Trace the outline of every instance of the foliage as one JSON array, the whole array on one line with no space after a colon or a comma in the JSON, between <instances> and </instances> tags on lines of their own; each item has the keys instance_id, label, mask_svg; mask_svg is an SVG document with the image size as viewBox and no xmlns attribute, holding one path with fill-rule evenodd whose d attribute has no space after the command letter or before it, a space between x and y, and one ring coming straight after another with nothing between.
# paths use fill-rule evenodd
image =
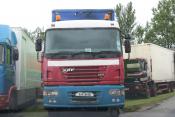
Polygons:
<instances>
[{"instance_id":1,"label":"foliage","mask_svg":"<svg viewBox=\"0 0 175 117\"><path fill-rule=\"evenodd\" d=\"M36 40L38 38L44 39L44 33L43 29L42 29L39 27L37 27L34 31L30 31L25 28L23 28L23 31L27 33L29 37L33 39L34 40Z\"/></svg>"},{"instance_id":2,"label":"foliage","mask_svg":"<svg viewBox=\"0 0 175 117\"><path fill-rule=\"evenodd\" d=\"M175 0L161 0L156 8L153 9L153 17L150 23L151 24L148 24L145 36L145 42L151 42L165 47L170 48L174 45L175 45Z\"/></svg>"},{"instance_id":3,"label":"foliage","mask_svg":"<svg viewBox=\"0 0 175 117\"><path fill-rule=\"evenodd\" d=\"M134 34L134 35L136 39L138 44L141 44L144 40L144 38L145 28L140 25L136 26L136 28Z\"/></svg>"},{"instance_id":4,"label":"foliage","mask_svg":"<svg viewBox=\"0 0 175 117\"><path fill-rule=\"evenodd\" d=\"M125 8L122 4L119 4L117 5L115 11L118 19L119 27L120 25L120 30L125 34L133 34L134 32L134 28L136 24L135 21L136 20L135 13L135 9L133 9L133 7L132 2L129 2Z\"/></svg>"}]
</instances>

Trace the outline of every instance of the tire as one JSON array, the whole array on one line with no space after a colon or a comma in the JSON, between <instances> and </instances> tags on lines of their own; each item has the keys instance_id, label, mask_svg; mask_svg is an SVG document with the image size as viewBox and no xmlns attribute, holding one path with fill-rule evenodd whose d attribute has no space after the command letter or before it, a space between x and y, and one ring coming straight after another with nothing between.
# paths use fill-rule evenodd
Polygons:
<instances>
[{"instance_id":1,"label":"tire","mask_svg":"<svg viewBox=\"0 0 175 117\"><path fill-rule=\"evenodd\" d=\"M173 85L174 84L170 84L170 92L174 92Z\"/></svg>"},{"instance_id":2,"label":"tire","mask_svg":"<svg viewBox=\"0 0 175 117\"><path fill-rule=\"evenodd\" d=\"M169 85L166 87L168 87L166 91L164 92L166 93L170 93L171 91L171 84L167 84Z\"/></svg>"},{"instance_id":3,"label":"tire","mask_svg":"<svg viewBox=\"0 0 175 117\"><path fill-rule=\"evenodd\" d=\"M120 110L117 108L110 108L109 111L110 117L119 117L120 115Z\"/></svg>"},{"instance_id":4,"label":"tire","mask_svg":"<svg viewBox=\"0 0 175 117\"><path fill-rule=\"evenodd\" d=\"M14 112L18 111L17 102L17 97L15 92L13 93L12 93L9 103L9 109L10 111L14 111Z\"/></svg>"},{"instance_id":5,"label":"tire","mask_svg":"<svg viewBox=\"0 0 175 117\"><path fill-rule=\"evenodd\" d=\"M157 87L154 85L152 88L152 95L150 96L154 97L157 96Z\"/></svg>"},{"instance_id":6,"label":"tire","mask_svg":"<svg viewBox=\"0 0 175 117\"><path fill-rule=\"evenodd\" d=\"M146 87L145 96L146 98L150 98L151 96L150 90L149 86Z\"/></svg>"}]
</instances>

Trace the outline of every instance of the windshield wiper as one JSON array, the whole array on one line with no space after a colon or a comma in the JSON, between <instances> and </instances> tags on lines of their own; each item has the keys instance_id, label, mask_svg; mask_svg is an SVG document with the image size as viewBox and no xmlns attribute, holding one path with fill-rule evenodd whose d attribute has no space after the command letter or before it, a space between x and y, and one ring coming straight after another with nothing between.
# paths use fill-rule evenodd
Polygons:
<instances>
[{"instance_id":1,"label":"windshield wiper","mask_svg":"<svg viewBox=\"0 0 175 117\"><path fill-rule=\"evenodd\" d=\"M93 52L89 52L82 51L78 52L74 52L76 53L72 54L72 58L73 57L80 55L84 55L88 56L93 57Z\"/></svg>"},{"instance_id":2,"label":"windshield wiper","mask_svg":"<svg viewBox=\"0 0 175 117\"><path fill-rule=\"evenodd\" d=\"M59 51L57 52L52 52L46 53L46 56L54 57L67 56L71 56L76 52L68 51Z\"/></svg>"},{"instance_id":3,"label":"windshield wiper","mask_svg":"<svg viewBox=\"0 0 175 117\"><path fill-rule=\"evenodd\" d=\"M75 55L88 54L92 54L92 52L89 52L82 51L78 52L74 52L73 57Z\"/></svg>"},{"instance_id":4,"label":"windshield wiper","mask_svg":"<svg viewBox=\"0 0 175 117\"><path fill-rule=\"evenodd\" d=\"M93 54L95 54L95 58L108 58L108 57L110 58L113 57L111 58L116 57L120 57L122 53L119 51L98 51Z\"/></svg>"},{"instance_id":5,"label":"windshield wiper","mask_svg":"<svg viewBox=\"0 0 175 117\"><path fill-rule=\"evenodd\" d=\"M123 54L119 51L98 51L94 53L99 54L113 54L119 55Z\"/></svg>"}]
</instances>

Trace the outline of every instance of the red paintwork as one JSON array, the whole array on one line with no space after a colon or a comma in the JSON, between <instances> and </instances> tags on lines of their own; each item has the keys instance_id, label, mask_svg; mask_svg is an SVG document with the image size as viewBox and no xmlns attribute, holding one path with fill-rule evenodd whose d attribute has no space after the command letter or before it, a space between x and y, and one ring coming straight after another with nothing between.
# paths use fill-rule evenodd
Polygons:
<instances>
[{"instance_id":1,"label":"red paintwork","mask_svg":"<svg viewBox=\"0 0 175 117\"><path fill-rule=\"evenodd\" d=\"M16 90L16 86L12 86L12 88L11 86L8 94L8 102L9 102L13 92Z\"/></svg>"},{"instance_id":2,"label":"red paintwork","mask_svg":"<svg viewBox=\"0 0 175 117\"><path fill-rule=\"evenodd\" d=\"M46 85L106 85L112 85L119 84L117 85L124 84L124 66L123 57L115 58L118 59L119 59L119 65L100 66L90 66L76 67L72 67L70 68L75 68L75 70L74 72L64 73L62 71L63 68L66 68L66 66L64 67L60 67L56 66L52 67L48 67L48 59L44 57L43 59L42 66L42 77L43 83L41 83L45 86ZM61 59L49 59L49 61L54 60L54 61L58 61ZM104 76L99 76L99 74L104 74ZM110 58L107 60L114 60L114 58L110 59ZM101 59L95 59L98 60L103 60ZM85 71L80 71L83 69Z\"/></svg>"},{"instance_id":3,"label":"red paintwork","mask_svg":"<svg viewBox=\"0 0 175 117\"><path fill-rule=\"evenodd\" d=\"M0 95L0 109L3 109L7 107L8 105L8 99L7 101L8 97L7 95ZM5 98L3 101L2 98Z\"/></svg>"},{"instance_id":4,"label":"red paintwork","mask_svg":"<svg viewBox=\"0 0 175 117\"><path fill-rule=\"evenodd\" d=\"M12 86L12 88L11 86L8 92L8 95L0 95L0 105L0 109L5 109L9 104L12 93L16 90L16 86ZM3 100L1 100L2 98L6 98Z\"/></svg>"}]
</instances>

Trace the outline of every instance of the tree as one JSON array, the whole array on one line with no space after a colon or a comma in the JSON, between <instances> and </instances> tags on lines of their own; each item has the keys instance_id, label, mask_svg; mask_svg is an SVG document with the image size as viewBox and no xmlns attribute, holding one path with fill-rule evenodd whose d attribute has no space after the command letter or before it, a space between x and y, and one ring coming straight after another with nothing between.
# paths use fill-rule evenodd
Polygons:
<instances>
[{"instance_id":1,"label":"tree","mask_svg":"<svg viewBox=\"0 0 175 117\"><path fill-rule=\"evenodd\" d=\"M135 30L134 33L135 38L138 44L142 44L140 43L144 42L144 38L145 28L140 25L138 25Z\"/></svg>"},{"instance_id":2,"label":"tree","mask_svg":"<svg viewBox=\"0 0 175 117\"><path fill-rule=\"evenodd\" d=\"M44 34L44 29L43 29L39 27L37 27L32 33L33 38L35 39L39 38L44 39L44 38L45 32Z\"/></svg>"},{"instance_id":3,"label":"tree","mask_svg":"<svg viewBox=\"0 0 175 117\"><path fill-rule=\"evenodd\" d=\"M175 0L164 0L160 1L157 7L153 9L153 17L150 24L145 36L145 41L151 42L165 47L170 48L174 45L175 45Z\"/></svg>"},{"instance_id":4,"label":"tree","mask_svg":"<svg viewBox=\"0 0 175 117\"><path fill-rule=\"evenodd\" d=\"M28 29L24 28L23 29L23 30L28 36L34 40L36 40L38 38L44 39L44 36L45 34L43 30L45 30L39 27L38 27L33 31L29 31Z\"/></svg>"},{"instance_id":5,"label":"tree","mask_svg":"<svg viewBox=\"0 0 175 117\"><path fill-rule=\"evenodd\" d=\"M32 36L32 32L25 28L21 29L31 38L34 40Z\"/></svg>"},{"instance_id":6,"label":"tree","mask_svg":"<svg viewBox=\"0 0 175 117\"><path fill-rule=\"evenodd\" d=\"M119 22L120 30L125 34L129 34L127 33L131 34L134 34L134 28L136 24L135 21L136 20L135 13L135 9L133 9L132 1L131 3L130 1L127 5L127 7L122 6L122 4L118 4L116 7L115 11L118 19L118 24Z\"/></svg>"},{"instance_id":7,"label":"tree","mask_svg":"<svg viewBox=\"0 0 175 117\"><path fill-rule=\"evenodd\" d=\"M153 43L157 44L158 42L156 38L156 35L152 27L151 28L151 24L147 22L145 29L145 33L144 42L147 43ZM159 45L159 44L158 43L158 45Z\"/></svg>"}]
</instances>

